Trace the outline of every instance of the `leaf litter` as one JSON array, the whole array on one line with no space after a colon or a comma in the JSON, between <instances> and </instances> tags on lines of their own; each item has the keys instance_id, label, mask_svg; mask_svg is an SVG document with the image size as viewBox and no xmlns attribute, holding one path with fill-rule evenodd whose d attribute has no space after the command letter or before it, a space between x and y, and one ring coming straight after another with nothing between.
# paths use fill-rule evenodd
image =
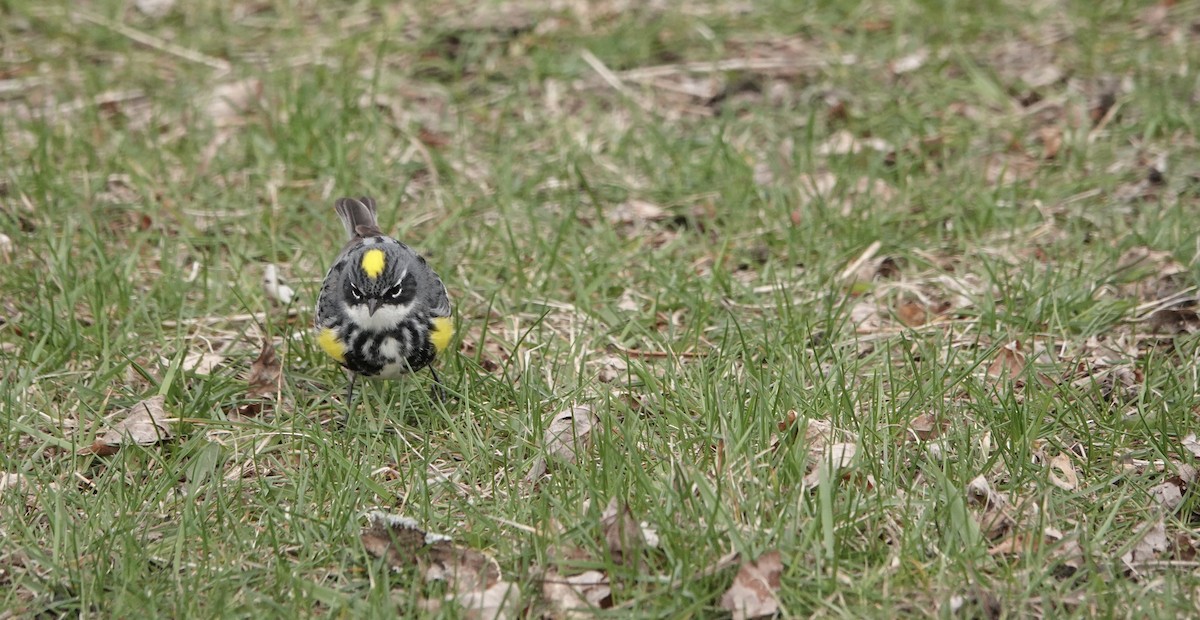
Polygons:
<instances>
[{"instance_id":1,"label":"leaf litter","mask_svg":"<svg viewBox=\"0 0 1200 620\"><path fill-rule=\"evenodd\" d=\"M536 481L547 472L551 463L568 464L576 464L589 449L591 444L591 434L599 420L591 405L578 405L555 413L547 422L542 441L543 456L537 459L524 479L528 482Z\"/></svg>"},{"instance_id":2,"label":"leaf litter","mask_svg":"<svg viewBox=\"0 0 1200 620\"><path fill-rule=\"evenodd\" d=\"M780 551L772 550L762 554L754 560L744 562L735 576L732 584L721 597L720 604L723 609L732 613L733 620L743 620L772 616L780 611L778 596L781 585L781 579L784 568Z\"/></svg>"},{"instance_id":3,"label":"leaf litter","mask_svg":"<svg viewBox=\"0 0 1200 620\"><path fill-rule=\"evenodd\" d=\"M448 536L424 531L414 519L381 511L373 511L367 514L368 524L361 530L360 539L368 553L383 560L393 570L416 569L425 582L439 581L446 583L450 592L440 599L423 599L422 604L425 611L436 612L447 602L454 604L468 617L483 620L502 620L519 617L520 590L516 585L504 580L498 563L486 553L457 544Z\"/></svg>"},{"instance_id":4,"label":"leaf litter","mask_svg":"<svg viewBox=\"0 0 1200 620\"><path fill-rule=\"evenodd\" d=\"M151 446L172 439L174 435L171 425L177 422L164 412L165 397L160 395L140 402L126 410L114 415L119 421L89 446L81 449L79 454L93 454L99 456L108 456L116 453L123 447L129 445Z\"/></svg>"}]
</instances>

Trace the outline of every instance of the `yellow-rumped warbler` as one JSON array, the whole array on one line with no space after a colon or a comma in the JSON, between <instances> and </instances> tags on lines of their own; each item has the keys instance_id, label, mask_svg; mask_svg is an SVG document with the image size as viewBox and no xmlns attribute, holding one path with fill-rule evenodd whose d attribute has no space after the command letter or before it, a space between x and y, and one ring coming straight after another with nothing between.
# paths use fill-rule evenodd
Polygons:
<instances>
[{"instance_id":1,"label":"yellow-rumped warbler","mask_svg":"<svg viewBox=\"0 0 1200 620\"><path fill-rule=\"evenodd\" d=\"M403 243L384 234L378 227L375 201L369 197L337 199L335 208L350 238L325 277L317 304L316 321L318 343L325 352L343 366L349 375L346 420L352 405L355 382L359 376L372 379L392 379L427 367L448 345L454 332L449 299L444 284L423 258ZM436 390L441 390L440 380L431 366Z\"/></svg>"}]
</instances>

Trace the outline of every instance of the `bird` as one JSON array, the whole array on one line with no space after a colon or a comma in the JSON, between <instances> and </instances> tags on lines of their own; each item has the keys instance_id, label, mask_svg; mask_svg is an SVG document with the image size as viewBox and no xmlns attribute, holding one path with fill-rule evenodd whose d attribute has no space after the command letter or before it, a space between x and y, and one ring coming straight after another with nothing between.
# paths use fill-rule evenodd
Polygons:
<instances>
[{"instance_id":1,"label":"bird","mask_svg":"<svg viewBox=\"0 0 1200 620\"><path fill-rule=\"evenodd\" d=\"M400 241L383 233L378 225L376 200L366 196L358 198L340 198L335 201L335 209L349 238L325 276L318 299L315 320L317 345L346 371L349 381L343 427L349 422L356 382L359 377L370 379L396 379L428 367L434 379L433 393L440 398L445 394L441 381L431 363L447 349L454 333L449 296L443 282L422 256Z\"/></svg>"}]
</instances>

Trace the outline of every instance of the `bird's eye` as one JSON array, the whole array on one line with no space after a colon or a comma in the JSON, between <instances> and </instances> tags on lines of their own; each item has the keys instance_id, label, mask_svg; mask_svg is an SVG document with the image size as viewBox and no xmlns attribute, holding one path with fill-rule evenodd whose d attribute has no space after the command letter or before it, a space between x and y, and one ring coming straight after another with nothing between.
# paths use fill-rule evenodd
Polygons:
<instances>
[{"instance_id":1,"label":"bird's eye","mask_svg":"<svg viewBox=\"0 0 1200 620\"><path fill-rule=\"evenodd\" d=\"M355 300L359 300L362 298L362 294L358 287L352 284L351 283L350 288L351 294Z\"/></svg>"},{"instance_id":2,"label":"bird's eye","mask_svg":"<svg viewBox=\"0 0 1200 620\"><path fill-rule=\"evenodd\" d=\"M399 299L403 292L403 286L397 285L388 290L387 293L391 298L395 299Z\"/></svg>"}]
</instances>

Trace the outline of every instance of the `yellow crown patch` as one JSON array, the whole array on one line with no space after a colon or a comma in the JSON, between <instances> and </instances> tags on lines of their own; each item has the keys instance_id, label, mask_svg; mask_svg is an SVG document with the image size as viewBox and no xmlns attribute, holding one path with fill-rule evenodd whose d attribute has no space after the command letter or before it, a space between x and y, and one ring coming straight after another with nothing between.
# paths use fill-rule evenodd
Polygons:
<instances>
[{"instance_id":1,"label":"yellow crown patch","mask_svg":"<svg viewBox=\"0 0 1200 620\"><path fill-rule=\"evenodd\" d=\"M361 266L363 270L370 278L375 279L383 272L385 264L385 253L381 250L377 249L373 249L366 252L362 257Z\"/></svg>"}]
</instances>

